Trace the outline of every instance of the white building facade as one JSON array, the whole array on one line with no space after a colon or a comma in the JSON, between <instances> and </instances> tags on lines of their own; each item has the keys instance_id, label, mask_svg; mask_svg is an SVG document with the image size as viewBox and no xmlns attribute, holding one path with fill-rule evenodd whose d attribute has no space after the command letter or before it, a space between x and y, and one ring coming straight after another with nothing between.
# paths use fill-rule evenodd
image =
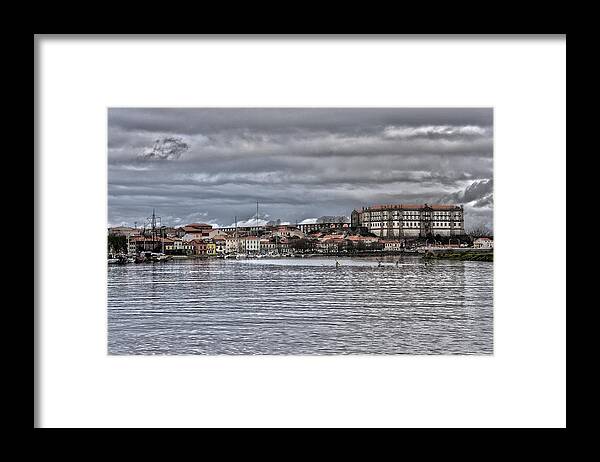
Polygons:
<instances>
[{"instance_id":1,"label":"white building facade","mask_svg":"<svg viewBox=\"0 0 600 462\"><path fill-rule=\"evenodd\" d=\"M359 211L354 210L351 215L351 222L353 227L361 226L379 237L388 238L425 237L430 235L451 236L464 235L464 211L462 206L434 204L398 204L394 205L379 205L363 208Z\"/></svg>"},{"instance_id":2,"label":"white building facade","mask_svg":"<svg viewBox=\"0 0 600 462\"><path fill-rule=\"evenodd\" d=\"M493 249L493 240L489 238L483 237L482 238L478 238L473 241L473 244L474 248L485 249Z\"/></svg>"},{"instance_id":3,"label":"white building facade","mask_svg":"<svg viewBox=\"0 0 600 462\"><path fill-rule=\"evenodd\" d=\"M398 240L386 240L384 243L384 250L387 251L398 251L402 250L403 246L403 242Z\"/></svg>"},{"instance_id":4,"label":"white building facade","mask_svg":"<svg viewBox=\"0 0 600 462\"><path fill-rule=\"evenodd\" d=\"M165 251L172 252L190 254L194 253L194 246L187 241L180 239L173 239L171 243L165 244Z\"/></svg>"},{"instance_id":5,"label":"white building facade","mask_svg":"<svg viewBox=\"0 0 600 462\"><path fill-rule=\"evenodd\" d=\"M243 238L242 243L243 241L244 251L247 253L256 253L260 251L260 239L257 237L248 236L248 237Z\"/></svg>"},{"instance_id":6,"label":"white building facade","mask_svg":"<svg viewBox=\"0 0 600 462\"><path fill-rule=\"evenodd\" d=\"M241 251L241 239L236 237L226 237L225 240L225 253L237 253Z\"/></svg>"}]
</instances>

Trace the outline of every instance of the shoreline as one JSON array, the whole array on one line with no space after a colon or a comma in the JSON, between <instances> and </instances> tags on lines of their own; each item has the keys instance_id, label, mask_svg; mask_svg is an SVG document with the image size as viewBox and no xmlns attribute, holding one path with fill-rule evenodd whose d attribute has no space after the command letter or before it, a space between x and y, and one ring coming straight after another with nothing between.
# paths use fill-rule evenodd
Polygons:
<instances>
[{"instance_id":1,"label":"shoreline","mask_svg":"<svg viewBox=\"0 0 600 462\"><path fill-rule=\"evenodd\" d=\"M404 255L413 256L422 256L421 253L414 251L410 252L402 251L370 251L372 252L350 253L311 253L287 255L266 255L259 257L262 258L283 259L288 258L310 258L333 257L339 258L350 257L371 257L400 256ZM225 258L214 255L173 255L170 260L204 259L202 260L215 259L237 259L233 257ZM258 258L253 256L249 259ZM244 260L249 257L243 257Z\"/></svg>"},{"instance_id":2,"label":"shoreline","mask_svg":"<svg viewBox=\"0 0 600 462\"><path fill-rule=\"evenodd\" d=\"M344 258L403 257L410 256L428 259L445 259L465 261L486 261L493 262L493 249L475 249L471 248L453 249L443 249L437 248L424 251L369 251L357 253L338 252L336 253L312 253L288 255L271 255L244 257L239 259L249 259L264 258L268 259L309 258ZM168 261L183 260L198 260L231 259L235 260L238 258L232 257L226 258L214 255L172 255Z\"/></svg>"},{"instance_id":3,"label":"shoreline","mask_svg":"<svg viewBox=\"0 0 600 462\"><path fill-rule=\"evenodd\" d=\"M436 252L427 252L422 255L424 259L431 260L442 259L460 261L470 261L493 262L493 250L485 249L471 249L471 252L442 251Z\"/></svg>"}]
</instances>

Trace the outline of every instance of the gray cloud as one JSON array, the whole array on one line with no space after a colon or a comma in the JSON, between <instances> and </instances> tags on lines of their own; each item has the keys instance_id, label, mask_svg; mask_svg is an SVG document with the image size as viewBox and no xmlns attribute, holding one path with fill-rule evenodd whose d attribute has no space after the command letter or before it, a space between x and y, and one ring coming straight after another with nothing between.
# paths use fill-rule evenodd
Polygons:
<instances>
[{"instance_id":1,"label":"gray cloud","mask_svg":"<svg viewBox=\"0 0 600 462\"><path fill-rule=\"evenodd\" d=\"M180 158L183 153L189 150L190 146L182 138L170 136L157 139L151 147L148 147L138 154L138 158L154 160L156 159L163 160L175 160Z\"/></svg>"},{"instance_id":2,"label":"gray cloud","mask_svg":"<svg viewBox=\"0 0 600 462\"><path fill-rule=\"evenodd\" d=\"M462 190L454 192L439 199L440 203L451 203L462 204L465 208L465 228L468 230L483 227L493 230L493 179L484 179L486 180L474 181Z\"/></svg>"},{"instance_id":3,"label":"gray cloud","mask_svg":"<svg viewBox=\"0 0 600 462\"><path fill-rule=\"evenodd\" d=\"M469 185L463 190L452 193L441 198L439 202L446 203L458 203L462 204L466 203L475 202L475 207L482 207L493 203L493 179L487 179L479 181L475 181Z\"/></svg>"},{"instance_id":4,"label":"gray cloud","mask_svg":"<svg viewBox=\"0 0 600 462\"><path fill-rule=\"evenodd\" d=\"M261 203L261 213L275 220L294 222L326 215L347 216L353 208L380 202L435 202L439 200L469 203L475 217L491 228L492 186L492 110L483 108L471 109L246 109L110 109L108 118L109 186L109 224L132 224L148 215L153 207L174 224L196 221L230 225L236 215L240 221L254 217L256 200Z\"/></svg>"},{"instance_id":5,"label":"gray cloud","mask_svg":"<svg viewBox=\"0 0 600 462\"><path fill-rule=\"evenodd\" d=\"M272 133L297 131L323 131L332 133L345 132L361 133L367 131L372 127L403 126L451 125L462 126L473 125L485 127L492 126L492 110L488 108L367 108L356 109L336 108L224 108L220 109L208 108L109 108L109 127L131 132L167 132L192 135L200 133L218 133L241 129L250 132L265 132Z\"/></svg>"}]
</instances>

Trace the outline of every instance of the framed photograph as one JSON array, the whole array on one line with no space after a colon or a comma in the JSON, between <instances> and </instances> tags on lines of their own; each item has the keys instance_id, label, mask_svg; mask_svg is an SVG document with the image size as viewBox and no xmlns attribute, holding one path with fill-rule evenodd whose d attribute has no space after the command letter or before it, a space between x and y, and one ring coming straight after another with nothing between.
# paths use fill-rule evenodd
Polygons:
<instances>
[{"instance_id":1,"label":"framed photograph","mask_svg":"<svg viewBox=\"0 0 600 462\"><path fill-rule=\"evenodd\" d=\"M242 355L387 354L493 354L493 108L108 108L108 354L238 354Z\"/></svg>"},{"instance_id":2,"label":"framed photograph","mask_svg":"<svg viewBox=\"0 0 600 462\"><path fill-rule=\"evenodd\" d=\"M191 36L37 36L34 41L35 101L35 368L34 428L101 427L292 427L413 428L566 427L566 222L555 214L566 207L566 36ZM536 232L551 219L556 233Z\"/></svg>"}]
</instances>

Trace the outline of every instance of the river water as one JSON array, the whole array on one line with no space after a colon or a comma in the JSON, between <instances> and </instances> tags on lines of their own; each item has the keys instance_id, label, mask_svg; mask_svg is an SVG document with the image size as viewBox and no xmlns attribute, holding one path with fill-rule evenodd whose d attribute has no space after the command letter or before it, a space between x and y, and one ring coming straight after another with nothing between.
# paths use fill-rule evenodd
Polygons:
<instances>
[{"instance_id":1,"label":"river water","mask_svg":"<svg viewBox=\"0 0 600 462\"><path fill-rule=\"evenodd\" d=\"M340 267L336 268L334 258L299 258L232 260L180 260L165 262L108 266L108 353L117 355L194 354L493 354L493 264L488 262L471 262L440 260L426 263L416 255L382 259L381 266L375 258L339 258Z\"/></svg>"}]
</instances>

